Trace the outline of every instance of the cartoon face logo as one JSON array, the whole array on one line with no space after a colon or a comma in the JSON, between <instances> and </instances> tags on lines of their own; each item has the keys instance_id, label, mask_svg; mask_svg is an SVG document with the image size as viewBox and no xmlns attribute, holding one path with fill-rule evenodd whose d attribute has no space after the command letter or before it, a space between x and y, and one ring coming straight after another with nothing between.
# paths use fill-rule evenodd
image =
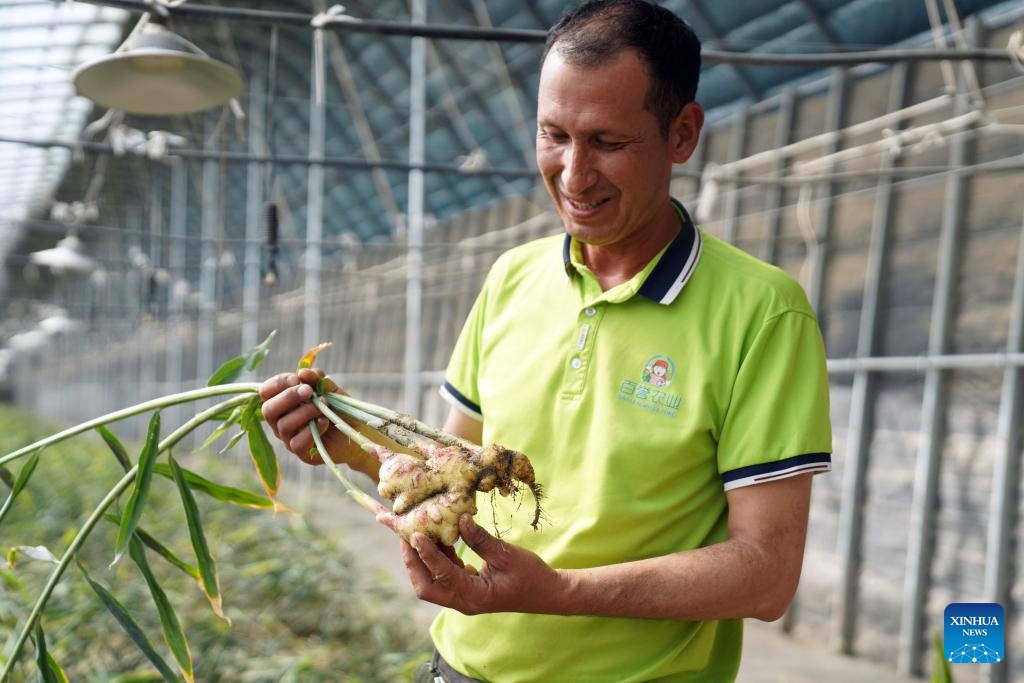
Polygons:
<instances>
[{"instance_id":1,"label":"cartoon face logo","mask_svg":"<svg viewBox=\"0 0 1024 683\"><path fill-rule=\"evenodd\" d=\"M656 387L666 387L670 385L675 373L675 369L674 362L666 356L656 355L647 360L643 368L641 375L641 381Z\"/></svg>"}]
</instances>

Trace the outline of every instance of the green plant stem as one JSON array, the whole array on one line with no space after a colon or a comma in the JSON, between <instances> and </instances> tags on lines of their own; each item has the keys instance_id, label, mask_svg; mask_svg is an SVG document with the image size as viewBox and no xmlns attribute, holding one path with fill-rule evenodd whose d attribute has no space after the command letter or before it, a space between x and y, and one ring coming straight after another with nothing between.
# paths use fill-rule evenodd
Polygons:
<instances>
[{"instance_id":1,"label":"green plant stem","mask_svg":"<svg viewBox=\"0 0 1024 683\"><path fill-rule=\"evenodd\" d=\"M376 514L387 511L382 505L360 489L348 478L337 464L330 458L314 421L310 421L309 426L310 432L323 461L341 483L348 494L354 498L357 503L372 513Z\"/></svg>"},{"instance_id":2,"label":"green plant stem","mask_svg":"<svg viewBox=\"0 0 1024 683\"><path fill-rule=\"evenodd\" d=\"M169 395L131 406L93 419L64 430L0 457L1 466L22 456L72 437L100 426L153 410L227 394L254 394L258 392L259 383L235 383L203 388Z\"/></svg>"},{"instance_id":3,"label":"green plant stem","mask_svg":"<svg viewBox=\"0 0 1024 683\"><path fill-rule=\"evenodd\" d=\"M431 455L431 450L437 447L438 443L424 436L381 418L375 416L337 399L329 394L324 397L330 407L339 411L343 414L364 424L386 436L401 445L411 449L418 455L424 459L428 459Z\"/></svg>"},{"instance_id":4,"label":"green plant stem","mask_svg":"<svg viewBox=\"0 0 1024 683\"><path fill-rule=\"evenodd\" d=\"M351 406L433 440L445 446L457 446L475 452L480 451L480 446L469 441L419 421L408 415L391 410L375 404L360 400L344 394L331 393L330 397Z\"/></svg>"},{"instance_id":5,"label":"green plant stem","mask_svg":"<svg viewBox=\"0 0 1024 683\"><path fill-rule=\"evenodd\" d=\"M75 554L107 510L120 495L134 480L138 472L137 463L120 479L101 501L73 538L45 585L16 641L4 668L0 673L0 683L7 681L24 645L40 616L45 605L66 569L71 563ZM162 440L157 451L161 453L171 448L183 439L187 434L219 413L250 400L248 395L234 397L211 407L195 415ZM214 395L203 393L192 400ZM110 420L122 419L125 415ZM83 430L73 432L76 434Z\"/></svg>"},{"instance_id":6,"label":"green plant stem","mask_svg":"<svg viewBox=\"0 0 1024 683\"><path fill-rule=\"evenodd\" d=\"M356 445L367 453L379 459L379 452L380 446L369 439L339 417L328 407L323 398L313 395L311 401L330 422L352 440ZM322 450L325 462L330 459L327 455L326 450ZM318 435L318 431L314 424L311 428L311 432Z\"/></svg>"}]
</instances>

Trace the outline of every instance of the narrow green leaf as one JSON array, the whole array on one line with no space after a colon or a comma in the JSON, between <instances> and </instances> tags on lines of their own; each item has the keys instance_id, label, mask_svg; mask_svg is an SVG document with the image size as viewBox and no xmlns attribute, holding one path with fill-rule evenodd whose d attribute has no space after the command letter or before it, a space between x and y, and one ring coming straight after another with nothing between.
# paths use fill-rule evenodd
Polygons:
<instances>
[{"instance_id":1,"label":"narrow green leaf","mask_svg":"<svg viewBox=\"0 0 1024 683\"><path fill-rule=\"evenodd\" d=\"M273 341L278 331L273 330L265 340L258 345L229 360L219 367L211 376L208 381L207 386L212 386L229 383L238 379L245 370L251 371L256 369L261 364L268 354Z\"/></svg>"},{"instance_id":2,"label":"narrow green leaf","mask_svg":"<svg viewBox=\"0 0 1024 683\"><path fill-rule=\"evenodd\" d=\"M139 526L136 530L135 534L141 541L145 545L162 557L171 564L179 569L198 582L201 582L201 576L198 569L177 557L173 552L154 537Z\"/></svg>"},{"instance_id":3,"label":"narrow green leaf","mask_svg":"<svg viewBox=\"0 0 1024 683\"><path fill-rule=\"evenodd\" d=\"M171 564L176 567L199 583L201 579L200 574L197 568L180 559L176 554L164 545L140 526L136 528L135 535L142 543L161 556ZM120 523L119 518L111 514L104 514L104 519L111 522L116 525Z\"/></svg>"},{"instance_id":4,"label":"narrow green leaf","mask_svg":"<svg viewBox=\"0 0 1024 683\"><path fill-rule=\"evenodd\" d=\"M105 426L97 426L97 430L126 472L130 470L132 466L130 459L126 450L114 433Z\"/></svg>"},{"instance_id":5,"label":"narrow green leaf","mask_svg":"<svg viewBox=\"0 0 1024 683\"><path fill-rule=\"evenodd\" d=\"M243 406L237 406L231 413L214 431L206 440L202 445L201 450L207 448L225 433L232 426L239 423L243 412Z\"/></svg>"},{"instance_id":6,"label":"narrow green leaf","mask_svg":"<svg viewBox=\"0 0 1024 683\"><path fill-rule=\"evenodd\" d=\"M255 370L260 366L268 354L272 344L277 334L277 330L273 330L264 341L243 355L246 357L246 369L250 370Z\"/></svg>"},{"instance_id":7,"label":"narrow green leaf","mask_svg":"<svg viewBox=\"0 0 1024 683\"><path fill-rule=\"evenodd\" d=\"M204 493L219 501L259 509L275 509L275 501L261 495L237 488L213 482L190 470L179 466L190 488ZM155 473L174 480L170 465L159 462L155 467Z\"/></svg>"},{"instance_id":8,"label":"narrow green leaf","mask_svg":"<svg viewBox=\"0 0 1024 683\"><path fill-rule=\"evenodd\" d=\"M39 461L39 454L35 453L23 466L14 482L10 493L0 508L0 522L5 517L8 511L12 506L15 499L27 484Z\"/></svg>"},{"instance_id":9,"label":"narrow green leaf","mask_svg":"<svg viewBox=\"0 0 1024 683\"><path fill-rule=\"evenodd\" d=\"M41 622L37 621L35 631L36 659L43 683L70 683L64 671L49 652L46 645L45 636L42 630Z\"/></svg>"},{"instance_id":10,"label":"narrow green leaf","mask_svg":"<svg viewBox=\"0 0 1024 683\"><path fill-rule=\"evenodd\" d=\"M252 410L247 404L247 410L242 419L242 426L248 438L249 450L257 472L268 495L272 499L276 498L277 491L280 485L280 472L276 454L262 427L259 408L258 399L251 402Z\"/></svg>"},{"instance_id":11,"label":"narrow green leaf","mask_svg":"<svg viewBox=\"0 0 1024 683\"><path fill-rule=\"evenodd\" d=\"M8 489L13 488L14 484L14 477L7 468L0 467L0 481L7 485Z\"/></svg>"},{"instance_id":12,"label":"narrow green leaf","mask_svg":"<svg viewBox=\"0 0 1024 683\"><path fill-rule=\"evenodd\" d=\"M104 586L94 581L80 561L78 565L86 580L103 603L122 627L135 644L157 669L166 681L173 683L180 683L180 680L166 661L161 657L140 627L125 608Z\"/></svg>"},{"instance_id":13,"label":"narrow green leaf","mask_svg":"<svg viewBox=\"0 0 1024 683\"><path fill-rule=\"evenodd\" d=\"M215 561L210 552L201 523L199 511L190 489L184 473L173 457L169 456L168 460L185 512L189 532L200 573L202 586L215 613L227 622L231 623L223 611L218 578Z\"/></svg>"},{"instance_id":14,"label":"narrow green leaf","mask_svg":"<svg viewBox=\"0 0 1024 683\"><path fill-rule=\"evenodd\" d=\"M220 453L224 453L229 451L234 448L241 439L245 434L244 430L240 430L240 431L231 437L231 438L220 452Z\"/></svg>"},{"instance_id":15,"label":"narrow green leaf","mask_svg":"<svg viewBox=\"0 0 1024 683\"><path fill-rule=\"evenodd\" d=\"M165 641L186 680L190 683L194 683L194 672L192 658L188 643L175 610L153 573L149 565L142 542L136 533L130 541L129 554L138 567L146 582L158 611Z\"/></svg>"},{"instance_id":16,"label":"narrow green leaf","mask_svg":"<svg viewBox=\"0 0 1024 683\"><path fill-rule=\"evenodd\" d=\"M221 365L210 377L206 386L214 386L233 382L238 379L245 369L247 360L245 356L237 356Z\"/></svg>"},{"instance_id":17,"label":"narrow green leaf","mask_svg":"<svg viewBox=\"0 0 1024 683\"><path fill-rule=\"evenodd\" d=\"M160 412L155 412L150 420L146 442L139 457L138 472L127 504L122 514L115 547L115 557L111 564L115 564L123 555L126 550L132 535L139 522L148 498L153 469L159 450Z\"/></svg>"}]
</instances>

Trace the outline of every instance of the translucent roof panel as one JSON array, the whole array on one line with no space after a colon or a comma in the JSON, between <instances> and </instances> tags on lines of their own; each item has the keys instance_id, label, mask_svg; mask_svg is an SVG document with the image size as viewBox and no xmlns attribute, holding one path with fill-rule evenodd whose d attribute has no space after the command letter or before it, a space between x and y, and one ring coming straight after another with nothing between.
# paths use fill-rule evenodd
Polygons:
<instances>
[{"instance_id":1,"label":"translucent roof panel","mask_svg":"<svg viewBox=\"0 0 1024 683\"><path fill-rule=\"evenodd\" d=\"M0 252L3 240L13 238L10 222L27 219L36 205L50 200L71 156L69 152L54 152L24 144L28 140L75 140L92 108L89 102L75 96L70 77L74 67L82 62L109 52L118 46L129 14L121 10L71 2L41 2L37 0L5 0L0 6L0 222Z\"/></svg>"}]
</instances>

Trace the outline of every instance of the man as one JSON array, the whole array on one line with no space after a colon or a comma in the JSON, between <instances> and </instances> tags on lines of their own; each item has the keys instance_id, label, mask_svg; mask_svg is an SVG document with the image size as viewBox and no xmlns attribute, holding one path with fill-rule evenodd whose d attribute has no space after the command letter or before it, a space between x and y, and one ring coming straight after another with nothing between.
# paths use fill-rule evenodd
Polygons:
<instances>
[{"instance_id":1,"label":"man","mask_svg":"<svg viewBox=\"0 0 1024 683\"><path fill-rule=\"evenodd\" d=\"M732 681L737 675L744 617L775 620L785 612L797 586L803 556L812 474L830 469L827 378L820 332L802 290L790 277L701 232L669 194L672 166L688 160L698 142L704 112L694 100L700 64L698 40L672 12L639 0L598 0L569 13L550 31L538 86L537 164L567 233L512 249L494 264L453 352L441 394L453 404L444 428L480 443L495 442L527 453L545 490L548 523L536 533L513 499L482 503L478 521L463 517L461 560L419 534L401 546L415 594L445 607L431 628L442 674L492 681ZM305 456L312 442L302 427L317 414L306 403L312 374L271 378L263 386L266 419L292 451ZM348 446L331 430L331 458L347 462ZM461 563L481 568L477 576Z\"/></svg>"}]
</instances>

